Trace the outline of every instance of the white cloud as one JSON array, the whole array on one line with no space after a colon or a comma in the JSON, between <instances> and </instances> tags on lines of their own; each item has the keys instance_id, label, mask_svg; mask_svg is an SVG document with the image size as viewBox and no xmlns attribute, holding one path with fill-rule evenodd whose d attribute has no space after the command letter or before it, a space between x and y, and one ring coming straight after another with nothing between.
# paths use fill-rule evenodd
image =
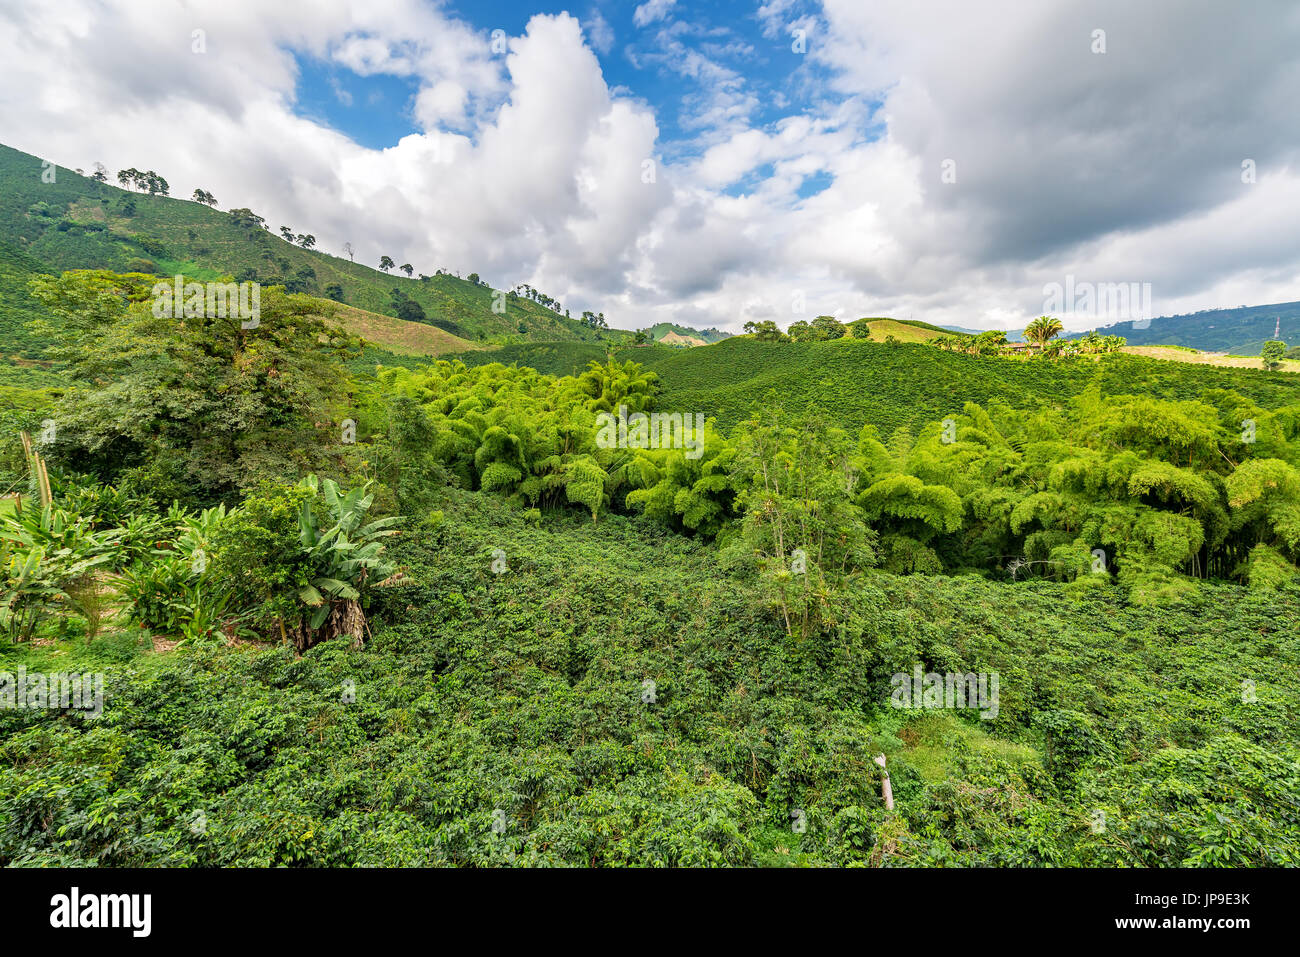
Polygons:
<instances>
[{"instance_id":1,"label":"white cloud","mask_svg":"<svg viewBox=\"0 0 1300 957\"><path fill-rule=\"evenodd\" d=\"M606 54L613 48L615 37L612 27L599 10L593 9L588 19L582 22L590 45L599 53Z\"/></svg>"},{"instance_id":2,"label":"white cloud","mask_svg":"<svg viewBox=\"0 0 1300 957\"><path fill-rule=\"evenodd\" d=\"M610 91L590 45L606 44L598 10L583 25L568 15L534 17L504 55L493 52L489 36L418 0L143 3L116 0L67 0L57 18L32 7L0 9L0 141L67 165L157 168L181 196L202 185L225 206L250 206L273 222L312 232L327 252L351 240L364 263L387 253L428 273L440 265L504 284L527 281L579 310L593 307L626 328L674 318L738 329L746 319L892 314L966 326L1009 326L1040 312L1043 285L1071 274L1083 282L1150 281L1158 313L1293 299L1300 274L1300 145L1292 118L1300 84L1290 51L1300 42L1300 9L1262 0L1249 18L1226 8L1101 0L1086 10L1047 4L829 1L815 19L797 3L769 0L759 21L783 51L789 23L810 25L808 56L791 59L785 118L755 126L760 104L747 76L721 62L741 41L672 21L658 25L633 61L675 72L699 89L679 120L693 149L661 143L654 109L622 89ZM393 73L415 81L414 132L386 149L370 149L297 113L297 54L365 73ZM638 6L639 26L666 20L671 3ZM1259 165L1258 183L1242 184L1239 163L1249 156ZM1091 30L1106 28L1108 53L1090 53ZM815 196L800 192L814 174L830 182ZM207 53L191 53L194 29L205 30ZM940 179L944 159L955 160L956 183Z\"/></svg>"},{"instance_id":3,"label":"white cloud","mask_svg":"<svg viewBox=\"0 0 1300 957\"><path fill-rule=\"evenodd\" d=\"M676 0L648 0L635 8L633 18L634 26L643 27L666 17L668 12L675 4Z\"/></svg>"}]
</instances>

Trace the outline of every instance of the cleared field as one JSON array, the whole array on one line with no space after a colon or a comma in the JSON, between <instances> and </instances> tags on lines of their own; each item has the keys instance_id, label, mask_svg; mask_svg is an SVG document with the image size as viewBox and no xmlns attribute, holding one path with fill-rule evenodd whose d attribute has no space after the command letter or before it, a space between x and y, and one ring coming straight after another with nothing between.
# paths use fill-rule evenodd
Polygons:
<instances>
[{"instance_id":1,"label":"cleared field","mask_svg":"<svg viewBox=\"0 0 1300 957\"><path fill-rule=\"evenodd\" d=\"M925 342L944 334L943 332L891 319L877 319L867 322L871 334L870 341L877 342L884 342L888 336L893 336L897 341L910 343L917 342Z\"/></svg>"},{"instance_id":2,"label":"cleared field","mask_svg":"<svg viewBox=\"0 0 1300 957\"><path fill-rule=\"evenodd\" d=\"M1128 354L1187 363L1237 368L1261 369L1261 360L1257 357L1233 356L1223 353L1196 351L1178 347L1160 346L1126 346L1121 350ZM1282 371L1300 372L1300 360L1283 360Z\"/></svg>"},{"instance_id":3,"label":"cleared field","mask_svg":"<svg viewBox=\"0 0 1300 957\"><path fill-rule=\"evenodd\" d=\"M344 304L333 303L335 321L348 332L361 337L377 346L399 355L416 356L438 356L480 349L481 345L456 336L436 326L398 319Z\"/></svg>"},{"instance_id":4,"label":"cleared field","mask_svg":"<svg viewBox=\"0 0 1300 957\"><path fill-rule=\"evenodd\" d=\"M658 340L659 342L670 345L703 346L709 344L704 340L697 337L684 336L670 331Z\"/></svg>"}]
</instances>

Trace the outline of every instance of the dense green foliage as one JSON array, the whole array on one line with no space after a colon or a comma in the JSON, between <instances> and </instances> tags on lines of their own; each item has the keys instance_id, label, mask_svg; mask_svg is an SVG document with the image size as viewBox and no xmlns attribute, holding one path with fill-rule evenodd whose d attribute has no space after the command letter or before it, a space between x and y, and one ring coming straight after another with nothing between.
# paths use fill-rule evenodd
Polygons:
<instances>
[{"instance_id":1,"label":"dense green foliage","mask_svg":"<svg viewBox=\"0 0 1300 957\"><path fill-rule=\"evenodd\" d=\"M543 342L506 345L495 349L466 352L447 357L458 360L471 367L496 363L532 368L544 374L559 376L576 375L586 368L591 361L604 362L608 355L608 347L601 343L569 342ZM637 357L650 350L637 349Z\"/></svg>"},{"instance_id":2,"label":"dense green foliage","mask_svg":"<svg viewBox=\"0 0 1300 957\"><path fill-rule=\"evenodd\" d=\"M114 479L125 469L140 469L134 481L148 485L159 497L210 502L269 478L322 466L332 450L320 437L336 408L344 407L344 392L335 361L351 354L358 345L322 320L313 300L272 290L263 297L258 327L245 330L238 316L207 319L156 317L148 299L153 276L75 271L34 283L34 293L59 319L54 331L62 343L51 353L67 364L67 376L75 385L53 410L56 434L49 453L72 468Z\"/></svg>"},{"instance_id":3,"label":"dense green foliage","mask_svg":"<svg viewBox=\"0 0 1300 957\"><path fill-rule=\"evenodd\" d=\"M141 654L129 639L103 640L54 664L46 649L0 649L0 666L108 671L108 704L101 720L0 710L0 861L9 864L393 865L404 864L714 865L718 864L1037 865L1296 864L1300 848L1297 747L1297 591L1278 604L1230 586L1210 586L1154 609L1128 606L1116 588L1069 598L1051 583L1008 585L972 579L877 576L859 590L860 622L817 641L794 642L708 548L640 523L559 521L540 530L482 496L455 496L439 525L418 529L395 552L412 581L383 593L376 636L364 649L329 641L297 659L288 648L201 648L165 656ZM1001 671L1001 709L996 721L889 708L889 676L918 662L942 670ZM898 811L881 805L876 753L886 753ZM493 549L504 551L508 570L492 572Z\"/></svg>"},{"instance_id":4,"label":"dense green foliage","mask_svg":"<svg viewBox=\"0 0 1300 957\"><path fill-rule=\"evenodd\" d=\"M417 368L362 352L309 297L267 290L254 329L236 319L155 317L147 299L153 275L78 271L34 281L62 388L7 387L6 428L30 430L53 478L49 506L32 497L36 461L4 445L0 465L24 503L0 508L0 669L103 673L103 716L45 707L0 707L0 865L982 865L1231 866L1300 864L1300 694L1292 678L1300 662L1300 393L1288 374L1181 366L1114 354L1019 362L843 336L811 343L734 339L690 350L574 342L524 345ZM998 676L994 708L895 707L895 680L917 672ZM712 420L686 445L605 439L612 414L697 413ZM897 808L883 807L877 754L885 755Z\"/></svg>"}]
</instances>

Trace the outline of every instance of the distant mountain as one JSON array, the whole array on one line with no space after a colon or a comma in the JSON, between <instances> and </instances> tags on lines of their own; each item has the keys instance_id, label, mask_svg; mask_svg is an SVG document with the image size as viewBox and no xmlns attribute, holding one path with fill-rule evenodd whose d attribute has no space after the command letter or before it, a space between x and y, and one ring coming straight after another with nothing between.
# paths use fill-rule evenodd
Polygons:
<instances>
[{"instance_id":1,"label":"distant mountain","mask_svg":"<svg viewBox=\"0 0 1300 957\"><path fill-rule=\"evenodd\" d=\"M652 340L677 345L689 345L712 344L730 338L732 334L713 328L702 330L670 322L662 322L643 330Z\"/></svg>"},{"instance_id":2,"label":"distant mountain","mask_svg":"<svg viewBox=\"0 0 1300 957\"><path fill-rule=\"evenodd\" d=\"M1145 328L1135 328L1133 321L1123 322L1097 328L1100 333L1119 335L1126 338L1129 345L1180 345L1203 351L1252 356L1259 354L1265 341L1273 339L1277 330L1281 339L1291 345L1300 344L1300 301L1275 304L1200 311L1195 313L1153 318ZM1072 333L1066 338L1076 338L1084 333Z\"/></svg>"},{"instance_id":3,"label":"distant mountain","mask_svg":"<svg viewBox=\"0 0 1300 957\"><path fill-rule=\"evenodd\" d=\"M90 268L186 275L202 281L230 276L340 301L365 311L434 325L452 335L472 342L493 339L605 341L614 344L631 338L632 333L618 329L597 330L550 307L555 302L536 290L507 291L503 313L498 291L473 276L462 279L424 263L409 278L398 270L405 260L400 249L389 250L397 262L390 273L295 244L272 232L279 224L261 222L252 211L222 211L194 201L125 190L57 166L51 183L40 158L0 145L0 245L0 274ZM0 277L0 301L14 301L27 310L20 291L8 290ZM294 224L293 233L311 233L310 222Z\"/></svg>"},{"instance_id":4,"label":"distant mountain","mask_svg":"<svg viewBox=\"0 0 1300 957\"><path fill-rule=\"evenodd\" d=\"M940 327L944 329L969 335L976 335L987 330L948 325ZM1018 329L1014 330L1004 330L1008 342L1018 342L1023 341L1023 330Z\"/></svg>"}]
</instances>

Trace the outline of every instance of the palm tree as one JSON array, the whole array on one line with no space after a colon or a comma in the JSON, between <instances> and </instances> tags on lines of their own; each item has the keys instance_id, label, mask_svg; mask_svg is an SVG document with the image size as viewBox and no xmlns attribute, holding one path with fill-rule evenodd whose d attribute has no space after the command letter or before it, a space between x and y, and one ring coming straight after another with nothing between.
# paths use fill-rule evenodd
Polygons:
<instances>
[{"instance_id":1,"label":"palm tree","mask_svg":"<svg viewBox=\"0 0 1300 957\"><path fill-rule=\"evenodd\" d=\"M1024 335L1027 340L1037 343L1042 350L1047 342L1058 335L1063 331L1063 326L1059 319L1046 316L1040 316L1032 321L1025 329Z\"/></svg>"}]
</instances>

